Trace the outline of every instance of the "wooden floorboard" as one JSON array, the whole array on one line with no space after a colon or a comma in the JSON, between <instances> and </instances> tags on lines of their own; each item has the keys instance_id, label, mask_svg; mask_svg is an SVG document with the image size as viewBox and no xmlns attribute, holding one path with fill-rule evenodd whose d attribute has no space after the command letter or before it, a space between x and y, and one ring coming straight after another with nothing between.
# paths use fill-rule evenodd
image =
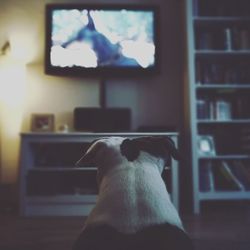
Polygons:
<instances>
[{"instance_id":1,"label":"wooden floorboard","mask_svg":"<svg viewBox=\"0 0 250 250\"><path fill-rule=\"evenodd\" d=\"M195 215L184 216L183 220L187 231L190 235L193 240L197 250L250 250L250 207L249 203L243 202L229 203L231 202L225 202L220 204L216 203L212 205L206 207L199 216Z\"/></svg>"},{"instance_id":2,"label":"wooden floorboard","mask_svg":"<svg viewBox=\"0 0 250 250\"><path fill-rule=\"evenodd\" d=\"M60 250L69 250L82 227L84 223L84 218L80 217L44 217L22 218L12 212L0 213L0 250ZM238 204L234 206L224 204L223 206L216 206L203 210L201 215L181 215L186 229L193 240L197 250L250 250L250 208L249 204L242 205Z\"/></svg>"}]
</instances>

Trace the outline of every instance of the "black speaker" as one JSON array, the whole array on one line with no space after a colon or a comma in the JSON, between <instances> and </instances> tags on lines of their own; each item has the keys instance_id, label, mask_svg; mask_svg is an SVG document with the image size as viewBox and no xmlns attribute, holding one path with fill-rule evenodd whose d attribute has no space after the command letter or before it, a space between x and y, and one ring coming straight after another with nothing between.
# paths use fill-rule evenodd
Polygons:
<instances>
[{"instance_id":1,"label":"black speaker","mask_svg":"<svg viewBox=\"0 0 250 250\"><path fill-rule=\"evenodd\" d=\"M103 132L129 132L131 124L131 110L128 108L96 108L92 107L88 108L78 107L74 109L74 129L77 131Z\"/></svg>"}]
</instances>

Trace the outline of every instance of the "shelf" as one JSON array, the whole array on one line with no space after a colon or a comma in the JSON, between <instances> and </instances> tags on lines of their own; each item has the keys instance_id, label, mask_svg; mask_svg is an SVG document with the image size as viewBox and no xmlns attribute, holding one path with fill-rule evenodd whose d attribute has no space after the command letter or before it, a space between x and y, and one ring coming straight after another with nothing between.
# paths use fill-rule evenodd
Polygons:
<instances>
[{"instance_id":1,"label":"shelf","mask_svg":"<svg viewBox=\"0 0 250 250\"><path fill-rule=\"evenodd\" d=\"M223 56L243 56L247 57L250 56L250 50L196 50L195 53L198 57L206 57Z\"/></svg>"},{"instance_id":2,"label":"shelf","mask_svg":"<svg viewBox=\"0 0 250 250\"><path fill-rule=\"evenodd\" d=\"M235 199L233 200L249 199L250 195L250 190L248 191L223 191L205 192L199 192L199 198L202 200L230 200Z\"/></svg>"},{"instance_id":3,"label":"shelf","mask_svg":"<svg viewBox=\"0 0 250 250\"><path fill-rule=\"evenodd\" d=\"M34 166L30 171L38 171L42 172L53 171L59 171L57 172L64 171L95 171L98 169L95 167L67 167L69 166L65 167L38 167Z\"/></svg>"},{"instance_id":4,"label":"shelf","mask_svg":"<svg viewBox=\"0 0 250 250\"><path fill-rule=\"evenodd\" d=\"M72 171L97 171L98 168L96 167L34 167L28 171L46 172L53 171L53 172ZM169 171L172 169L169 167L165 167L164 170Z\"/></svg>"},{"instance_id":5,"label":"shelf","mask_svg":"<svg viewBox=\"0 0 250 250\"><path fill-rule=\"evenodd\" d=\"M57 203L64 203L68 204L73 203L95 203L97 198L97 195L76 194L68 195L61 195L57 194L59 195L53 195L35 196L28 196L27 195L26 200L28 204L37 203L44 203L48 204Z\"/></svg>"},{"instance_id":6,"label":"shelf","mask_svg":"<svg viewBox=\"0 0 250 250\"><path fill-rule=\"evenodd\" d=\"M196 86L195 86L197 90L229 90L247 89L249 89L250 91L250 83L248 84L225 84L221 83L221 84L214 83L206 84L208 83L200 84L196 83Z\"/></svg>"},{"instance_id":7,"label":"shelf","mask_svg":"<svg viewBox=\"0 0 250 250\"><path fill-rule=\"evenodd\" d=\"M244 17L234 16L236 17L230 16L222 16L224 17L216 16L197 16L193 17L194 24L209 24L216 25L218 23L227 22L231 23L243 22L250 22L250 18L248 17Z\"/></svg>"},{"instance_id":8,"label":"shelf","mask_svg":"<svg viewBox=\"0 0 250 250\"><path fill-rule=\"evenodd\" d=\"M203 120L199 119L196 121L200 124L246 124L250 123L250 119L241 119L225 120L213 120L205 119Z\"/></svg>"},{"instance_id":9,"label":"shelf","mask_svg":"<svg viewBox=\"0 0 250 250\"><path fill-rule=\"evenodd\" d=\"M232 154L228 155L219 155L203 156L199 156L198 159L201 160L228 160L232 159L243 160L248 160L250 159L250 155L243 155L235 154Z\"/></svg>"}]
</instances>

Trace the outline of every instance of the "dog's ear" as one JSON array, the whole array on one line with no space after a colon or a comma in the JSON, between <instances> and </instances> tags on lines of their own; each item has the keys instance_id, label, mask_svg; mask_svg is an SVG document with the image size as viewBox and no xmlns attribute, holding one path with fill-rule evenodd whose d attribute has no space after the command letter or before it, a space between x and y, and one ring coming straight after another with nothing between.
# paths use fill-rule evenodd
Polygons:
<instances>
[{"instance_id":1,"label":"dog's ear","mask_svg":"<svg viewBox=\"0 0 250 250\"><path fill-rule=\"evenodd\" d=\"M176 160L180 160L180 156L179 152L176 147L174 142L170 137L166 136L162 138L163 140L164 145L166 148L168 152L169 150L170 155Z\"/></svg>"},{"instance_id":2,"label":"dog's ear","mask_svg":"<svg viewBox=\"0 0 250 250\"><path fill-rule=\"evenodd\" d=\"M103 147L104 143L100 141L96 140L92 142L89 147L85 154L77 161L75 165L81 167L89 166L91 165L95 165L95 162L96 156L99 151Z\"/></svg>"},{"instance_id":3,"label":"dog's ear","mask_svg":"<svg viewBox=\"0 0 250 250\"><path fill-rule=\"evenodd\" d=\"M99 168L98 163L98 159L100 160L101 151L104 150L105 146L105 143L102 141L98 139L92 142L89 147L85 154L77 161L76 166L81 167L97 166L97 173L96 178L98 186L99 189L99 187L103 176L104 176L106 169L104 168Z\"/></svg>"},{"instance_id":4,"label":"dog's ear","mask_svg":"<svg viewBox=\"0 0 250 250\"><path fill-rule=\"evenodd\" d=\"M169 165L172 157L177 160L179 159L179 153L175 146L174 142L170 137L164 136L150 136L148 137L143 137L137 138L132 140L135 148L139 151L141 150L146 152L154 156L163 158L165 162L166 165Z\"/></svg>"}]
</instances>

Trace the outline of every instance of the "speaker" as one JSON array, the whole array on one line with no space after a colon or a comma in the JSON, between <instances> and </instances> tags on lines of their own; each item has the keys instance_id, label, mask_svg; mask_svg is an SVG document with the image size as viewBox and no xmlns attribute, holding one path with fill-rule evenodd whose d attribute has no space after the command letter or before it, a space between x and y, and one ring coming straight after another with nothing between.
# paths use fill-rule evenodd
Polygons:
<instances>
[{"instance_id":1,"label":"speaker","mask_svg":"<svg viewBox=\"0 0 250 250\"><path fill-rule=\"evenodd\" d=\"M77 131L101 132L129 132L131 124L131 110L128 108L98 108L90 107L86 108L78 107L74 109L74 129Z\"/></svg>"}]
</instances>

